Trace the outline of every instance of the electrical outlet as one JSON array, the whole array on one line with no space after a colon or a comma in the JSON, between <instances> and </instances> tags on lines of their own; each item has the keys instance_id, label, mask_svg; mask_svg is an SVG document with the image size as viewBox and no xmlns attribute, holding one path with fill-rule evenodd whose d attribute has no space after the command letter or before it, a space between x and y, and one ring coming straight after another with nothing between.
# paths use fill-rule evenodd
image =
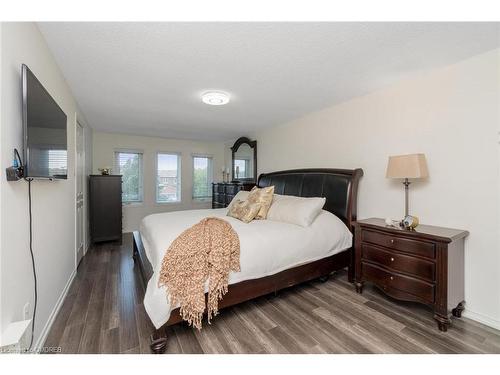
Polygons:
<instances>
[{"instance_id":1,"label":"electrical outlet","mask_svg":"<svg viewBox=\"0 0 500 375\"><path fill-rule=\"evenodd\" d=\"M30 319L30 302L28 302L24 305L23 310L23 319L25 320Z\"/></svg>"}]
</instances>

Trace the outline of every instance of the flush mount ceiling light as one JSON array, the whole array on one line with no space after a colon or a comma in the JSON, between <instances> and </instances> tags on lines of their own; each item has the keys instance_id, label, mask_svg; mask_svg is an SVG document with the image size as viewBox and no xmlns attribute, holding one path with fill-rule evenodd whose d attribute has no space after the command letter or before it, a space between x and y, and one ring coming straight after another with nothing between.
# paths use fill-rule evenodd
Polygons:
<instances>
[{"instance_id":1,"label":"flush mount ceiling light","mask_svg":"<svg viewBox=\"0 0 500 375\"><path fill-rule=\"evenodd\" d=\"M224 105L228 103L230 99L229 94L219 91L207 91L209 92L205 92L202 96L202 100L205 104L218 106L219 105Z\"/></svg>"}]
</instances>

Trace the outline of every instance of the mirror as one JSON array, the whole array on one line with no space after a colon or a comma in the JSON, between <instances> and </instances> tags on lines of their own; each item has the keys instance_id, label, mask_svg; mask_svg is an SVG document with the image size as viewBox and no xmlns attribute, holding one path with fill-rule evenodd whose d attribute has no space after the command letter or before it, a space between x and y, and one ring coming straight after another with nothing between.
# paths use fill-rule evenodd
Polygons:
<instances>
[{"instance_id":1,"label":"mirror","mask_svg":"<svg viewBox=\"0 0 500 375\"><path fill-rule=\"evenodd\" d=\"M247 144L242 144L234 155L234 167L233 176L235 180L252 178L254 166L253 165L253 149Z\"/></svg>"},{"instance_id":2,"label":"mirror","mask_svg":"<svg viewBox=\"0 0 500 375\"><path fill-rule=\"evenodd\" d=\"M256 154L257 150L256 141L252 141L245 137L240 137L231 148L232 152L232 179L235 181L256 181L257 177L257 156Z\"/></svg>"}]
</instances>

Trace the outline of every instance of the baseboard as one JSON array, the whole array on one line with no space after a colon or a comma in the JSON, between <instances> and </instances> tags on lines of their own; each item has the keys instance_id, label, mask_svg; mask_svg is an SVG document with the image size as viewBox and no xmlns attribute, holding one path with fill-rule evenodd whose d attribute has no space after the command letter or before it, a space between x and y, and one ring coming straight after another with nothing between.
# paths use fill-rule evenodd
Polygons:
<instances>
[{"instance_id":1,"label":"baseboard","mask_svg":"<svg viewBox=\"0 0 500 375\"><path fill-rule=\"evenodd\" d=\"M86 247L85 247L83 256L85 256L90 248L91 245L91 241L89 237L86 242Z\"/></svg>"},{"instance_id":2,"label":"baseboard","mask_svg":"<svg viewBox=\"0 0 500 375\"><path fill-rule=\"evenodd\" d=\"M471 311L466 309L462 312L462 316L486 325L493 328L500 330L500 321L489 317L479 313Z\"/></svg>"},{"instance_id":3,"label":"baseboard","mask_svg":"<svg viewBox=\"0 0 500 375\"><path fill-rule=\"evenodd\" d=\"M65 299L71 285L76 275L76 270L73 271L67 283L57 301L40 335L33 348L33 351L38 352L40 351L45 341L55 319Z\"/></svg>"}]
</instances>

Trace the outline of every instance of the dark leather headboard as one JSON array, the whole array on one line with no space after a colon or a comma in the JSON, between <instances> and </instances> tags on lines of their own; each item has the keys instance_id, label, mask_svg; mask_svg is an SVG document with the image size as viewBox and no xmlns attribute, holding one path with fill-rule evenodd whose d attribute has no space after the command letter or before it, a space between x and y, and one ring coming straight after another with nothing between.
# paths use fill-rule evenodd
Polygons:
<instances>
[{"instance_id":1,"label":"dark leather headboard","mask_svg":"<svg viewBox=\"0 0 500 375\"><path fill-rule=\"evenodd\" d=\"M347 170L345 169L295 169L261 174L258 179L257 187L275 186L275 194L300 196L301 197L325 197L326 201L324 209L334 214L342 220L352 232L352 223L356 220L357 206L357 192L359 179L364 174L362 169Z\"/></svg>"}]
</instances>

